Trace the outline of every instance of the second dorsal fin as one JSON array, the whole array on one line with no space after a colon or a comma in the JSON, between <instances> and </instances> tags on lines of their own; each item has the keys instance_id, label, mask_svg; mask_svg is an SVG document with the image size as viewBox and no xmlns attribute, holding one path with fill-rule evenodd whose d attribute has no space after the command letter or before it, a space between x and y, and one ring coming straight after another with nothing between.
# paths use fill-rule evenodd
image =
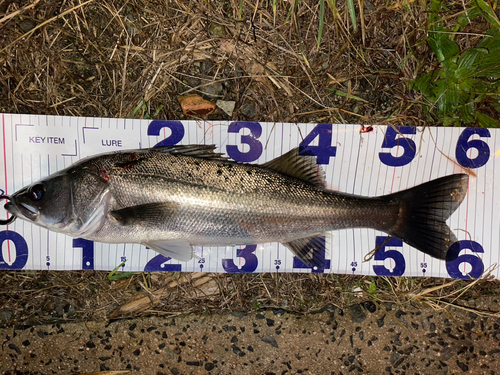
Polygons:
<instances>
[{"instance_id":1,"label":"second dorsal fin","mask_svg":"<svg viewBox=\"0 0 500 375\"><path fill-rule=\"evenodd\" d=\"M261 166L283 174L305 181L317 187L326 188L324 170L316 163L316 158L313 156L303 156L299 155L299 148L294 148L285 154L266 163Z\"/></svg>"}]
</instances>

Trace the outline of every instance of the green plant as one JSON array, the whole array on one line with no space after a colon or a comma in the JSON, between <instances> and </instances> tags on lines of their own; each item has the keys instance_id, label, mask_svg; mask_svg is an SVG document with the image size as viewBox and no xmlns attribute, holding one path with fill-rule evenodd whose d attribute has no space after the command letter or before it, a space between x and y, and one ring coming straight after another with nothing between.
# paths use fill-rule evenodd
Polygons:
<instances>
[{"instance_id":1,"label":"green plant","mask_svg":"<svg viewBox=\"0 0 500 375\"><path fill-rule=\"evenodd\" d=\"M112 281L124 278L131 276L135 274L135 272L119 272L118 274L118 269L123 266L125 265L126 261L124 261L121 263L111 271L108 275L108 280Z\"/></svg>"},{"instance_id":2,"label":"green plant","mask_svg":"<svg viewBox=\"0 0 500 375\"><path fill-rule=\"evenodd\" d=\"M500 58L500 24L495 14L484 0L475 0L476 5L458 16L456 27L452 30L446 28L441 18L441 12L447 9L441 0L433 0L430 7L429 25L427 42L435 54L440 64L439 68L421 75L412 82L412 89L421 91L423 95L431 104L425 108L428 115L435 116L446 125L455 125L475 123L485 127L496 127L500 126ZM476 47L460 51L460 47L454 40L456 34L481 14L491 23L491 28L482 38Z\"/></svg>"}]
</instances>

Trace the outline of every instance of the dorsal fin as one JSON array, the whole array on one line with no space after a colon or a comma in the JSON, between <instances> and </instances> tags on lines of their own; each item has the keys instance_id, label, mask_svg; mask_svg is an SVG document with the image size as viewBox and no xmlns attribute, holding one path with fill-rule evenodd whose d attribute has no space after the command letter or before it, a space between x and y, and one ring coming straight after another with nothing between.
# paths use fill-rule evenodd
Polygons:
<instances>
[{"instance_id":1,"label":"dorsal fin","mask_svg":"<svg viewBox=\"0 0 500 375\"><path fill-rule=\"evenodd\" d=\"M295 148L281 156L261 165L261 166L272 170L307 182L317 187L326 188L324 170L316 163L316 158L313 156L303 156L299 155L299 148Z\"/></svg>"},{"instance_id":2,"label":"dorsal fin","mask_svg":"<svg viewBox=\"0 0 500 375\"><path fill-rule=\"evenodd\" d=\"M228 160L228 157L222 156L222 153L214 152L216 145L198 145L185 145L163 146L151 148L146 151L151 152L155 152L175 154L179 155L196 157L201 158L215 160Z\"/></svg>"}]
</instances>

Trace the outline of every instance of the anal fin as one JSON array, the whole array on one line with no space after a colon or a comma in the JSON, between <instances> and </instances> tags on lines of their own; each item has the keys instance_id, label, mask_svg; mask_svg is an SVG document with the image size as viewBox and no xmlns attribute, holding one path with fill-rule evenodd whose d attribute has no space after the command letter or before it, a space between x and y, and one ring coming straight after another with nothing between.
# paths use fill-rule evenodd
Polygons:
<instances>
[{"instance_id":1,"label":"anal fin","mask_svg":"<svg viewBox=\"0 0 500 375\"><path fill-rule=\"evenodd\" d=\"M325 244L324 235L317 235L298 239L282 244L291 250L295 256L301 260L305 264L310 267L325 268L325 263L326 249Z\"/></svg>"},{"instance_id":2,"label":"anal fin","mask_svg":"<svg viewBox=\"0 0 500 375\"><path fill-rule=\"evenodd\" d=\"M187 240L179 239L178 240L158 241L150 241L143 244L166 257L169 257L181 261L186 262L192 259L193 255L193 249Z\"/></svg>"}]
</instances>

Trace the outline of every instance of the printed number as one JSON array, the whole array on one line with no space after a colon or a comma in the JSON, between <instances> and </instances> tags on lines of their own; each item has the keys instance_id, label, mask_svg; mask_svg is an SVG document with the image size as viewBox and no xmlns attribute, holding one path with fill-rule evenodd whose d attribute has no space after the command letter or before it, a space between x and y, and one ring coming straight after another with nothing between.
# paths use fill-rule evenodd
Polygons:
<instances>
[{"instance_id":1,"label":"printed number","mask_svg":"<svg viewBox=\"0 0 500 375\"><path fill-rule=\"evenodd\" d=\"M357 268L355 268L359 265L358 264L356 261L352 261L354 262L351 262L352 272L355 272Z\"/></svg>"},{"instance_id":2,"label":"printed number","mask_svg":"<svg viewBox=\"0 0 500 375\"><path fill-rule=\"evenodd\" d=\"M385 265L374 265L373 269L377 276L401 276L404 274L406 267L405 259L403 255L398 251L394 250L390 250L386 251L386 247L402 247L403 243L400 239L395 238L391 238L388 242L384 244L384 242L390 237L380 236L376 236L376 247L382 246L375 255L374 259L379 261L383 261L387 259L392 259L394 266L391 270L385 267Z\"/></svg>"},{"instance_id":3,"label":"printed number","mask_svg":"<svg viewBox=\"0 0 500 375\"><path fill-rule=\"evenodd\" d=\"M181 268L182 268L180 264L165 264L173 258L163 256L163 255L159 254L153 258L145 265L144 270L146 272L153 272L157 271L170 272L181 272Z\"/></svg>"},{"instance_id":4,"label":"printed number","mask_svg":"<svg viewBox=\"0 0 500 375\"><path fill-rule=\"evenodd\" d=\"M325 237L319 237L319 249L316 250L319 251L319 259L320 267L314 267L308 266L301 261L301 260L294 256L293 263L293 268L302 269L311 269L311 273L324 273L324 269L330 269L331 265L331 261L326 259L325 256L326 252L326 248ZM315 244L318 244L318 241L314 239Z\"/></svg>"},{"instance_id":5,"label":"printed number","mask_svg":"<svg viewBox=\"0 0 500 375\"><path fill-rule=\"evenodd\" d=\"M153 147L171 146L175 145L180 142L183 138L185 133L183 124L179 121L161 120L155 120L150 123L148 127L147 134L151 136L160 136L160 130L164 128L169 128L171 131L171 135L158 143Z\"/></svg>"},{"instance_id":6,"label":"printed number","mask_svg":"<svg viewBox=\"0 0 500 375\"><path fill-rule=\"evenodd\" d=\"M205 258L202 258L198 260L198 263L201 270L204 268L205 260Z\"/></svg>"},{"instance_id":7,"label":"printed number","mask_svg":"<svg viewBox=\"0 0 500 375\"><path fill-rule=\"evenodd\" d=\"M28 248L27 244L25 240L21 235L16 232L9 230L0 232L0 248L3 248L3 243L8 240L12 241L15 247L15 261L10 265L4 260L3 255L3 251L0 251L0 269L22 269L26 265L28 257ZM12 251L12 247L10 250Z\"/></svg>"},{"instance_id":8,"label":"printed number","mask_svg":"<svg viewBox=\"0 0 500 375\"><path fill-rule=\"evenodd\" d=\"M222 259L222 265L224 270L229 273L249 273L253 272L257 269L258 263L258 258L254 253L258 245L247 245L243 248L237 250L236 257L243 258L245 262L244 265L239 267L235 264L233 259Z\"/></svg>"},{"instance_id":9,"label":"printed number","mask_svg":"<svg viewBox=\"0 0 500 375\"><path fill-rule=\"evenodd\" d=\"M406 135L416 134L416 127L400 126L395 129L392 127L388 127L383 141L382 148L393 148L398 146L402 147L404 151L403 154L396 157L391 154L391 152L380 152L379 157L382 163L388 166L397 167L407 165L414 159L416 152L416 146L413 140L406 137L399 136L399 134Z\"/></svg>"},{"instance_id":10,"label":"printed number","mask_svg":"<svg viewBox=\"0 0 500 375\"><path fill-rule=\"evenodd\" d=\"M465 168L478 168L485 165L488 161L490 156L490 150L488 144L481 140L477 139L468 141L472 135L476 134L481 137L489 138L491 136L489 130L486 128L466 128L461 134L458 140L456 150L456 159L461 166ZM472 148L477 150L478 154L474 159L470 159L467 155L467 151Z\"/></svg>"},{"instance_id":11,"label":"printed number","mask_svg":"<svg viewBox=\"0 0 500 375\"><path fill-rule=\"evenodd\" d=\"M279 270L281 266L281 261L280 259L276 259L275 261L274 259L274 263L276 270Z\"/></svg>"},{"instance_id":12,"label":"printed number","mask_svg":"<svg viewBox=\"0 0 500 375\"><path fill-rule=\"evenodd\" d=\"M47 255L46 258L46 266L49 267L50 265L50 256Z\"/></svg>"},{"instance_id":13,"label":"printed number","mask_svg":"<svg viewBox=\"0 0 500 375\"><path fill-rule=\"evenodd\" d=\"M332 124L318 124L305 138L299 145L299 154L306 156L316 156L317 160L316 159L317 164L328 164L331 157L336 157L336 146L332 146ZM317 136L318 138L318 146L310 145Z\"/></svg>"},{"instance_id":14,"label":"printed number","mask_svg":"<svg viewBox=\"0 0 500 375\"><path fill-rule=\"evenodd\" d=\"M228 128L228 133L238 133L242 129L250 129L250 135L241 135L240 142L249 146L248 152L240 152L237 145L227 145L226 148L227 154L234 160L240 162L252 162L256 160L261 156L263 148L262 143L258 139L262 133L262 128L260 124L256 122L232 122Z\"/></svg>"},{"instance_id":15,"label":"printed number","mask_svg":"<svg viewBox=\"0 0 500 375\"><path fill-rule=\"evenodd\" d=\"M94 270L94 242L92 241L81 238L74 238L73 241L73 248L82 248L82 270Z\"/></svg>"},{"instance_id":16,"label":"printed number","mask_svg":"<svg viewBox=\"0 0 500 375\"><path fill-rule=\"evenodd\" d=\"M463 240L456 242L449 248L446 265L447 271L452 278L468 279L473 278L477 278L481 276L484 270L484 265L481 259L477 255L469 254L459 255L462 250L466 249L471 250L475 253L484 253L483 247L477 242L469 240ZM463 263L469 264L471 268L468 272L464 271L466 266Z\"/></svg>"}]
</instances>

